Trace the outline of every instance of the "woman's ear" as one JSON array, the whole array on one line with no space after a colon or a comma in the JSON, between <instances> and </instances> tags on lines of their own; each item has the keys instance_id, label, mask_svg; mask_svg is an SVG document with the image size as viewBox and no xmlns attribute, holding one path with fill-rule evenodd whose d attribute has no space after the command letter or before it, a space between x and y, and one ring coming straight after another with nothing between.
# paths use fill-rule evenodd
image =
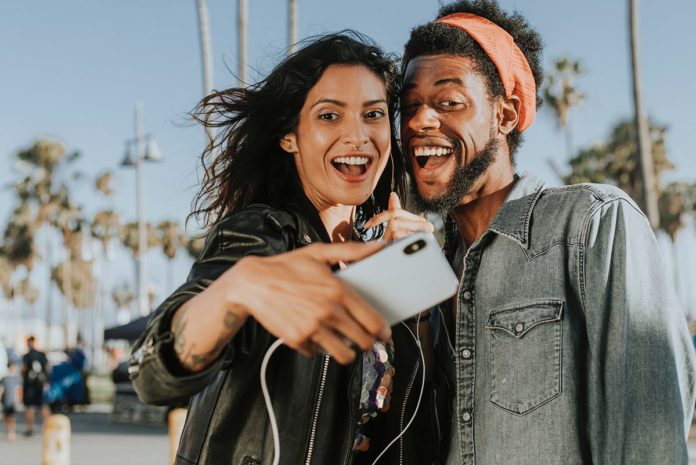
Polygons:
<instances>
[{"instance_id":1,"label":"woman's ear","mask_svg":"<svg viewBox=\"0 0 696 465\"><path fill-rule=\"evenodd\" d=\"M298 153L296 137L294 133L289 133L282 137L279 142L280 147L285 151L290 154L294 155Z\"/></svg>"}]
</instances>

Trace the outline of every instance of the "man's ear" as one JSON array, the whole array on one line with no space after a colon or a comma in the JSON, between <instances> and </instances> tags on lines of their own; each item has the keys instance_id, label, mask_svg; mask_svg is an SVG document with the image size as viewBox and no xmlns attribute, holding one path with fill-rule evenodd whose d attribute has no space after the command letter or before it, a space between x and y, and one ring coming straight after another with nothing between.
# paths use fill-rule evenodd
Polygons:
<instances>
[{"instance_id":1,"label":"man's ear","mask_svg":"<svg viewBox=\"0 0 696 465\"><path fill-rule=\"evenodd\" d=\"M506 135L516 128L518 124L520 107L521 107L521 101L519 97L515 95L508 97L499 99L498 104L498 109L497 116L499 133Z\"/></svg>"},{"instance_id":2,"label":"man's ear","mask_svg":"<svg viewBox=\"0 0 696 465\"><path fill-rule=\"evenodd\" d=\"M289 133L284 136L280 139L279 144L282 149L288 153L293 155L299 152L298 151L296 137L294 133Z\"/></svg>"}]
</instances>

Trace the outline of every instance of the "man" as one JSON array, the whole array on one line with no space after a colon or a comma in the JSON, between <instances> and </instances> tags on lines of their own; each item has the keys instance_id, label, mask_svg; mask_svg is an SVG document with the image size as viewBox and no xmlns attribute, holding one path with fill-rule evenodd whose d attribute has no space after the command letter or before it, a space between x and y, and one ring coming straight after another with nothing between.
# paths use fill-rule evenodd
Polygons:
<instances>
[{"instance_id":1,"label":"man","mask_svg":"<svg viewBox=\"0 0 696 465\"><path fill-rule=\"evenodd\" d=\"M423 209L444 214L448 219L446 251L461 280L458 295L443 311L453 361L450 375L456 391L448 463L485 465L644 464L687 464L686 438L694 406L694 354L683 314L662 271L658 247L646 218L625 194L612 186L582 185L551 189L529 174L516 175L513 160L524 130L532 124L539 101L538 92L543 75L540 65L541 39L521 15L504 13L493 1L463 1L442 7L437 21L414 28L406 45L403 64L402 143L414 176L417 201Z\"/></svg>"},{"instance_id":2,"label":"man","mask_svg":"<svg viewBox=\"0 0 696 465\"><path fill-rule=\"evenodd\" d=\"M34 408L38 408L43 418L47 418L49 412L47 407L43 401L43 391L44 385L47 379L47 360L46 355L35 347L36 341L34 336L30 336L27 340L28 351L23 357L22 377L23 379L23 403L25 407L25 419L27 428L24 434L29 437L34 434L35 418Z\"/></svg>"}]
</instances>

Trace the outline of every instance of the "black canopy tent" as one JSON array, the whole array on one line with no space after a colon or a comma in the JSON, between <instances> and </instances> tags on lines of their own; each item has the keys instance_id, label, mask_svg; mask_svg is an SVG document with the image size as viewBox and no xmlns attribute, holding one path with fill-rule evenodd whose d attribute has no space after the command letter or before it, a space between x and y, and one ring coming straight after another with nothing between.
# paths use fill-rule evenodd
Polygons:
<instances>
[{"instance_id":1,"label":"black canopy tent","mask_svg":"<svg viewBox=\"0 0 696 465\"><path fill-rule=\"evenodd\" d=\"M152 315L152 314L135 319L126 324L109 328L104 331L104 340L111 340L118 339L127 340L132 342L138 339L143 334Z\"/></svg>"}]
</instances>

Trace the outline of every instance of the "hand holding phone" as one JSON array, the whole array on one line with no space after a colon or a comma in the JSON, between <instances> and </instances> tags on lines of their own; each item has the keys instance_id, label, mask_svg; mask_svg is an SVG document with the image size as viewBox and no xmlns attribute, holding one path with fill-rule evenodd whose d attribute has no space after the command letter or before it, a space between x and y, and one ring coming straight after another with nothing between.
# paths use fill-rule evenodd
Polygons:
<instances>
[{"instance_id":1,"label":"hand holding phone","mask_svg":"<svg viewBox=\"0 0 696 465\"><path fill-rule=\"evenodd\" d=\"M370 304L392 325L411 317L451 297L456 293L458 281L432 234L420 232L391 243L382 250L364 259L336 272L336 276L348 283L366 302Z\"/></svg>"}]
</instances>

